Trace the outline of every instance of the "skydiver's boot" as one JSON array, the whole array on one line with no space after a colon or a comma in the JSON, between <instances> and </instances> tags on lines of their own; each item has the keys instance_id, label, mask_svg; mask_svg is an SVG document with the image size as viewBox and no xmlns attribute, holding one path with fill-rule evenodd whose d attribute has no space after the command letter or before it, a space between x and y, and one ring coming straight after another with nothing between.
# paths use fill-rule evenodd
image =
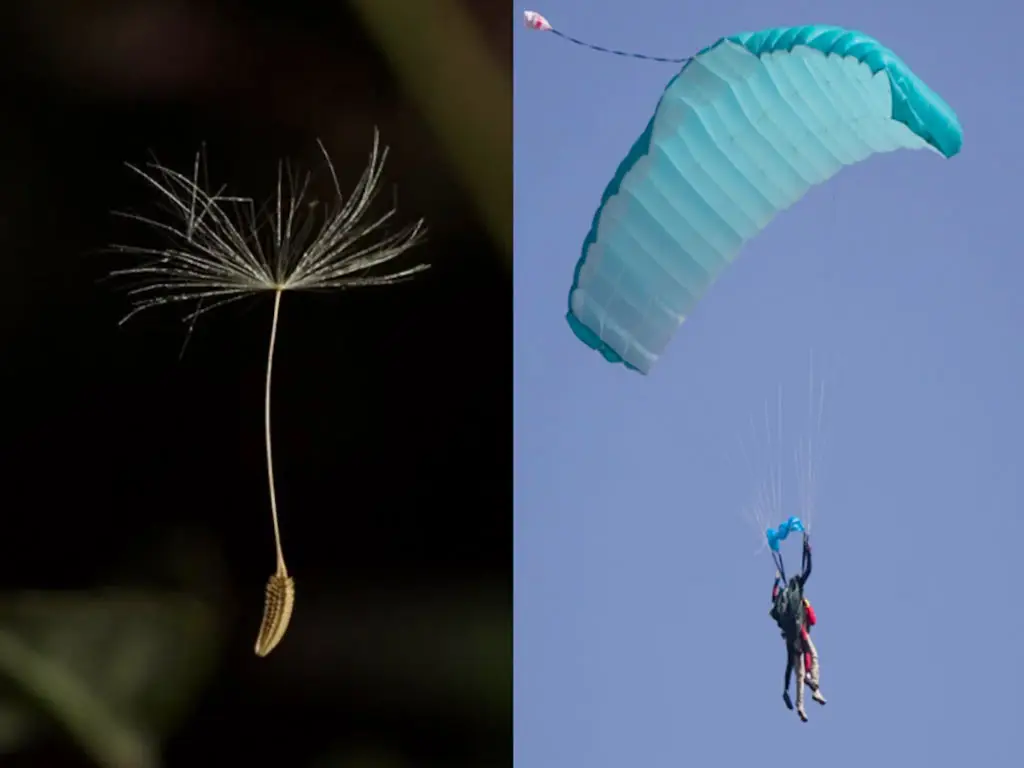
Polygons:
<instances>
[{"instance_id":1,"label":"skydiver's boot","mask_svg":"<svg viewBox=\"0 0 1024 768\"><path fill-rule=\"evenodd\" d=\"M787 659L787 664L784 676L784 687L783 700L786 706L789 710L793 710L793 703L790 697L789 690L790 686L791 676L794 670L793 663L792 654L790 654ZM797 673L799 677L799 670Z\"/></svg>"},{"instance_id":2,"label":"skydiver's boot","mask_svg":"<svg viewBox=\"0 0 1024 768\"><path fill-rule=\"evenodd\" d=\"M808 717L803 707L797 707L797 712L800 718L804 722L808 722Z\"/></svg>"},{"instance_id":3,"label":"skydiver's boot","mask_svg":"<svg viewBox=\"0 0 1024 768\"><path fill-rule=\"evenodd\" d=\"M812 692L812 698L821 704L825 704L826 702L820 691L820 686L813 678L811 674L807 674L805 677L805 684Z\"/></svg>"}]
</instances>

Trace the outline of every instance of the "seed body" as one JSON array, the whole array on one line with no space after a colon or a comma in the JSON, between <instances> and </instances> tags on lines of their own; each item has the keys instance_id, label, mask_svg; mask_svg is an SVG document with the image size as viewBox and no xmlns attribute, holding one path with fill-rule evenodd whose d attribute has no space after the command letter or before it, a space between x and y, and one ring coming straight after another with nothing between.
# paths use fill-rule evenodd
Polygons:
<instances>
[{"instance_id":1,"label":"seed body","mask_svg":"<svg viewBox=\"0 0 1024 768\"><path fill-rule=\"evenodd\" d=\"M255 646L255 653L261 657L267 656L279 643L287 630L293 611L295 596L294 581L291 577L276 573L269 578L266 586L264 612Z\"/></svg>"}]
</instances>

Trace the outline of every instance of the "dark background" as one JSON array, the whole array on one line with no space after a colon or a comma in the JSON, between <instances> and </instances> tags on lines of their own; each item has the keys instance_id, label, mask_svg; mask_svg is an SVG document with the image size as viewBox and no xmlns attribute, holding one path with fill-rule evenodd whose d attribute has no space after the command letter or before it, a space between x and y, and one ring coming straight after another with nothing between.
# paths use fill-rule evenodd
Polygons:
<instances>
[{"instance_id":1,"label":"dark background","mask_svg":"<svg viewBox=\"0 0 1024 768\"><path fill-rule=\"evenodd\" d=\"M0 568L0 765L7 767L261 765L384 768L511 765L511 27L506 4L442 2L64 2L7 3L0 26L0 257L7 284L0 310L2 351L3 556ZM273 386L275 459L285 555L298 588L295 616L282 644L265 660L253 655L265 581L275 567L262 434L263 371L271 313L269 295L204 315L178 361L186 330L179 311L154 309L119 327L128 299L105 275L124 262L103 250L112 243L160 244L148 230L110 215L113 210L158 214L152 191L123 165L152 159L188 174L204 141L212 183L261 200L273 193L279 157L316 169L318 137L325 141L345 190L353 187L367 160L375 125L390 150L381 205L398 200L397 224L426 219L429 240L409 256L433 267L402 286L283 297Z\"/></svg>"}]
</instances>

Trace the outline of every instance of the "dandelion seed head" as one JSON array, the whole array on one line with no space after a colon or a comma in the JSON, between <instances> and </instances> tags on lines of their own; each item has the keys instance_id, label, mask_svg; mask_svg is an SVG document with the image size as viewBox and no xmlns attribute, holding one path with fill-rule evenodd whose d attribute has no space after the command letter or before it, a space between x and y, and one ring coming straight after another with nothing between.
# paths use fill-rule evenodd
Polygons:
<instances>
[{"instance_id":1,"label":"dandelion seed head","mask_svg":"<svg viewBox=\"0 0 1024 768\"><path fill-rule=\"evenodd\" d=\"M212 191L200 184L198 153L191 177L155 162L143 167L127 166L157 192L166 216L160 219L127 213L118 214L150 227L167 238L168 243L163 249L117 244L112 250L143 260L138 265L112 271L111 277L129 279L132 308L120 322L148 309L163 305L195 302L196 308L184 318L189 321L217 307L261 292L321 291L394 284L429 268L426 263L382 272L378 268L393 261L421 242L426 231L422 220L388 233L388 227L396 213L394 206L375 218L369 212L378 194L388 150L381 147L376 129L368 164L352 192L345 198L327 148L317 142L332 179L335 196L327 202L309 196L310 174L296 174L288 164L279 162L276 195L258 208L252 198L224 195L224 188Z\"/></svg>"}]
</instances>

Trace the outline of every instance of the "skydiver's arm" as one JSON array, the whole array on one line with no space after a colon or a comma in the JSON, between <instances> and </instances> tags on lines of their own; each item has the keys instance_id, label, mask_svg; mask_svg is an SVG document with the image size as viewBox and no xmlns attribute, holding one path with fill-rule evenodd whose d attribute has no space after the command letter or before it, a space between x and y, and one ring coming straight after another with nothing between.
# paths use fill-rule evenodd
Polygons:
<instances>
[{"instance_id":1,"label":"skydiver's arm","mask_svg":"<svg viewBox=\"0 0 1024 768\"><path fill-rule=\"evenodd\" d=\"M781 575L776 571L776 576L773 584L772 593L772 598L773 604L777 597L780 586L781 579Z\"/></svg>"},{"instance_id":2,"label":"skydiver's arm","mask_svg":"<svg viewBox=\"0 0 1024 768\"><path fill-rule=\"evenodd\" d=\"M810 545L805 540L804 549L804 569L800 577L801 585L805 584L811 573L812 567L812 562Z\"/></svg>"}]
</instances>

